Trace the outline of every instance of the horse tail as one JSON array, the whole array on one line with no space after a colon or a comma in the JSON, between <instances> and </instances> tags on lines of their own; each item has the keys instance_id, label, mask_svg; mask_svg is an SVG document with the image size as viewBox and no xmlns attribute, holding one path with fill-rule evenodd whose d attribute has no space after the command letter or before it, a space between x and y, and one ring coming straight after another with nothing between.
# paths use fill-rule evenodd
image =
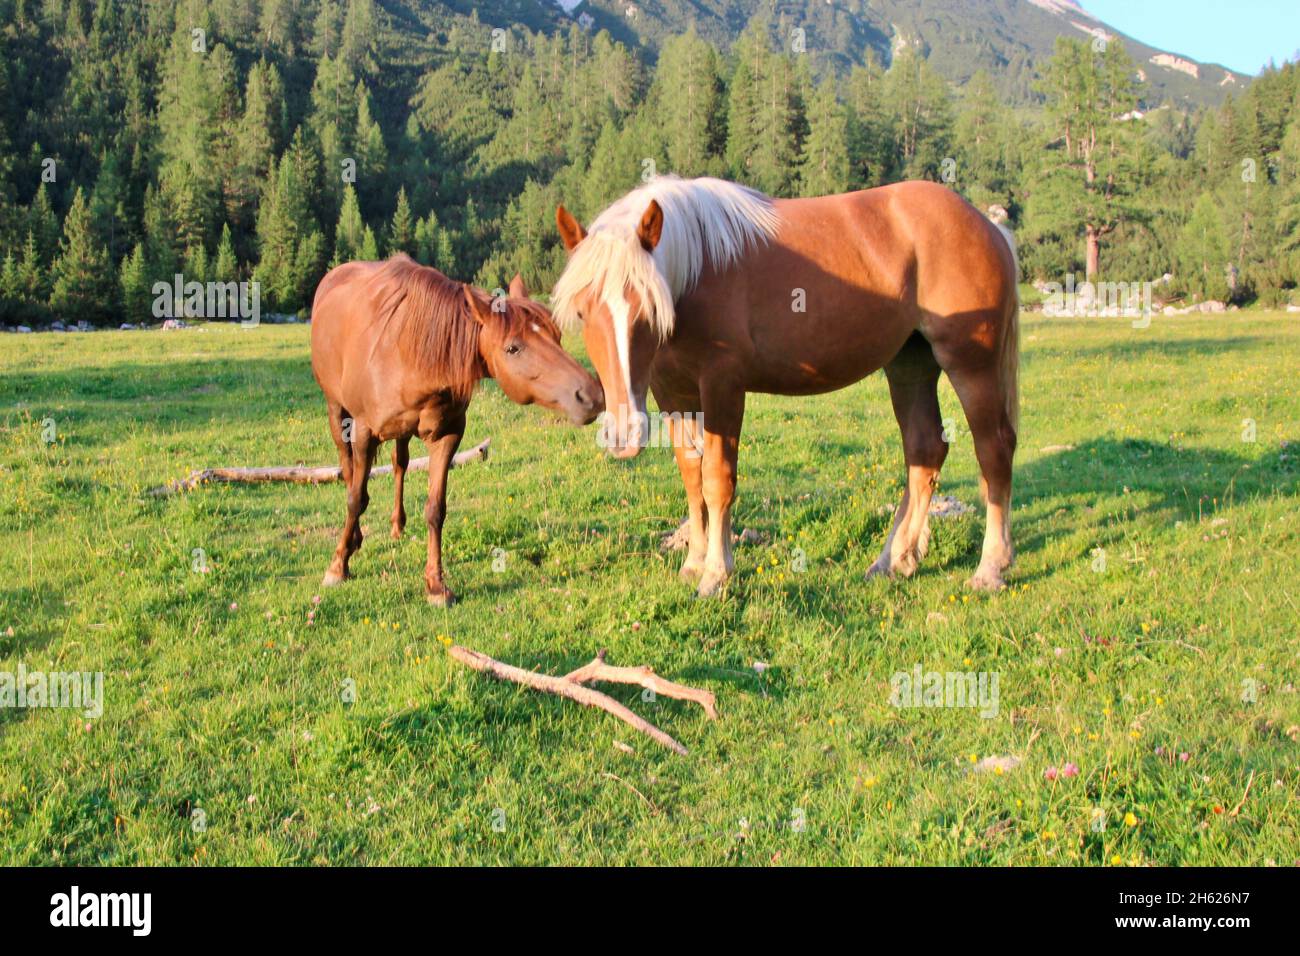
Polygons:
<instances>
[{"instance_id":1,"label":"horse tail","mask_svg":"<svg viewBox=\"0 0 1300 956\"><path fill-rule=\"evenodd\" d=\"M1014 431L1019 431L1019 365L1020 337L1019 318L1020 308L1018 284L1019 280L1019 267L1017 245L1014 234L1002 223L993 223L1007 244L1011 254L1013 267L1012 284L1014 299L1009 317L1003 334L999 359L999 376L1004 394L1007 415Z\"/></svg>"}]
</instances>

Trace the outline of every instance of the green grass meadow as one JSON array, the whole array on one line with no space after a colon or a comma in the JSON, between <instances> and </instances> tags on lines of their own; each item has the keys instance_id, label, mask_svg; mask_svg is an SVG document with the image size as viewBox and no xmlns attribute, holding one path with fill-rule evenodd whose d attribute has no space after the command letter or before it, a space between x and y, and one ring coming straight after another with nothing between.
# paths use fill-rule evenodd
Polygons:
<instances>
[{"instance_id":1,"label":"green grass meadow","mask_svg":"<svg viewBox=\"0 0 1300 956\"><path fill-rule=\"evenodd\" d=\"M408 478L406 538L389 540L392 480L375 478L354 580L326 592L319 586L343 518L343 486L209 486L176 497L150 498L143 491L206 465L333 464L323 402L309 371L307 326L0 336L0 670L104 672L104 715L95 721L65 709L0 709L0 864L597 864L1294 865L1300 857L1300 641L1297 624L1300 320L1277 312L1156 319L1141 331L1123 320L1024 319L1023 416L1012 523L1019 558L1003 594L967 593L982 537L983 512L935 523L933 551L913 580L865 581L902 488L901 448L882 375L833 396L749 399L735 521L764 539L737 549L737 574L720 600L700 601L675 575L682 556L657 547L686 511L671 451L652 448L631 464L605 460L594 435L509 403L489 382L472 404L465 447L492 436L492 459L452 473L445 541L449 581L461 603L440 611L422 599L424 475ZM452 641L524 667L562 674L607 647L612 664L649 664L665 677L715 691L721 719L711 723L694 704L642 699L639 688L604 688L690 748L681 758L604 713L472 673L444 653ZM998 674L1000 705L991 719L969 708L897 708L890 703L891 674L914 669ZM940 400L959 425L940 491L976 504L977 476L970 438L946 380ZM989 757L1021 760L1002 772L984 770Z\"/></svg>"}]
</instances>

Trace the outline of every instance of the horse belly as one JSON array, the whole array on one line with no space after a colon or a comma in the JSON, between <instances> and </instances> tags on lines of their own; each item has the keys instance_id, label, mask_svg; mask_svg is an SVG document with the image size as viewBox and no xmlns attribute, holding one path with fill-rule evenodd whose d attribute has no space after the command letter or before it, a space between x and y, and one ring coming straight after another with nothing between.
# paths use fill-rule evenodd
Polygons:
<instances>
[{"instance_id":1,"label":"horse belly","mask_svg":"<svg viewBox=\"0 0 1300 956\"><path fill-rule=\"evenodd\" d=\"M754 351L752 390L786 394L817 394L849 386L884 366L897 354L917 326L918 317L910 291L909 248L894 235L887 221L860 193L840 197L780 202L783 224L776 242L756 254L740 297L747 303L747 329Z\"/></svg>"},{"instance_id":2,"label":"horse belly","mask_svg":"<svg viewBox=\"0 0 1300 956\"><path fill-rule=\"evenodd\" d=\"M411 436L419 432L421 419L429 409L442 406L441 393L431 392L425 384L407 380L396 382L390 381L376 369L368 365L350 369L354 374L345 375L345 392L352 404L347 406L356 418L364 422L377 439L384 441Z\"/></svg>"},{"instance_id":3,"label":"horse belly","mask_svg":"<svg viewBox=\"0 0 1300 956\"><path fill-rule=\"evenodd\" d=\"M748 385L751 391L796 395L825 393L852 385L883 367L900 351L916 325L896 303L889 309L860 297L847 296L816 306L809 301L807 312L751 310L751 339L754 344L754 359Z\"/></svg>"}]
</instances>

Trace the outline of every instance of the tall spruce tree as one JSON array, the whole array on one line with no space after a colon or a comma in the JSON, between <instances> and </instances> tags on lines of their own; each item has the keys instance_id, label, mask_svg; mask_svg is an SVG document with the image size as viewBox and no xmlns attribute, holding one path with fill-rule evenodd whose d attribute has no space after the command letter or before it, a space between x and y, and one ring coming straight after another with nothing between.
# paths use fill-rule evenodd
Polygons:
<instances>
[{"instance_id":1,"label":"tall spruce tree","mask_svg":"<svg viewBox=\"0 0 1300 956\"><path fill-rule=\"evenodd\" d=\"M363 257L361 253L365 229L365 224L361 215L358 197L352 186L348 185L344 190L344 195L338 222L335 229L334 263L338 264Z\"/></svg>"},{"instance_id":2,"label":"tall spruce tree","mask_svg":"<svg viewBox=\"0 0 1300 956\"><path fill-rule=\"evenodd\" d=\"M850 176L848 149L848 126L845 110L838 100L833 79L827 79L817 89L810 104L808 119L809 133L805 143L800 171L800 194L804 196L830 195L843 192L848 188Z\"/></svg>"},{"instance_id":3,"label":"tall spruce tree","mask_svg":"<svg viewBox=\"0 0 1300 956\"><path fill-rule=\"evenodd\" d=\"M389 226L387 237L387 250L389 255L400 253L412 254L416 251L415 228L405 188L401 186L398 193L395 211Z\"/></svg>"},{"instance_id":4,"label":"tall spruce tree","mask_svg":"<svg viewBox=\"0 0 1300 956\"><path fill-rule=\"evenodd\" d=\"M712 47L698 36L692 26L686 34L665 40L649 96L650 106L656 113L658 124L664 135L666 152L671 171L686 178L721 172L719 155L723 142L721 123L722 89L718 56Z\"/></svg>"},{"instance_id":5,"label":"tall spruce tree","mask_svg":"<svg viewBox=\"0 0 1300 956\"><path fill-rule=\"evenodd\" d=\"M212 39L212 24L203 2L190 0L185 15L179 17L164 62L159 108L159 186L169 206L181 247L188 248L212 238L221 208L223 183L231 175L229 142L238 98L237 69L229 49Z\"/></svg>"},{"instance_id":6,"label":"tall spruce tree","mask_svg":"<svg viewBox=\"0 0 1300 956\"><path fill-rule=\"evenodd\" d=\"M1181 288L1201 299L1226 299L1229 294L1230 261L1228 244L1218 203L1210 192L1204 192L1198 198L1191 217L1181 231L1175 251L1176 278Z\"/></svg>"},{"instance_id":7,"label":"tall spruce tree","mask_svg":"<svg viewBox=\"0 0 1300 956\"><path fill-rule=\"evenodd\" d=\"M957 148L957 162L955 171L955 187L982 210L995 202L1005 206L1011 202L1012 174L1009 158L1009 137L1015 135L1012 116L999 102L990 74L980 69L965 86L962 106L955 128L955 144Z\"/></svg>"},{"instance_id":8,"label":"tall spruce tree","mask_svg":"<svg viewBox=\"0 0 1300 956\"><path fill-rule=\"evenodd\" d=\"M850 183L858 188L882 185L894 179L898 152L895 145L893 124L884 100L884 72L873 53L868 53L865 64L852 68L847 86L847 102L849 114L848 134L850 159Z\"/></svg>"},{"instance_id":9,"label":"tall spruce tree","mask_svg":"<svg viewBox=\"0 0 1300 956\"><path fill-rule=\"evenodd\" d=\"M798 128L802 121L795 68L787 55L772 53L768 20L756 17L738 41L736 51L737 66L731 81L727 158L734 175L746 182L773 195L789 195L796 178L798 155Z\"/></svg>"},{"instance_id":10,"label":"tall spruce tree","mask_svg":"<svg viewBox=\"0 0 1300 956\"><path fill-rule=\"evenodd\" d=\"M153 298L146 266L145 252L143 242L138 242L131 253L123 258L119 270L119 279L120 293L126 321L133 323L148 322L150 315L150 308Z\"/></svg>"},{"instance_id":11,"label":"tall spruce tree","mask_svg":"<svg viewBox=\"0 0 1300 956\"><path fill-rule=\"evenodd\" d=\"M235 131L237 169L228 186L226 207L227 223L233 223L241 242L245 242L253 226L261 179L282 143L285 107L283 85L279 72L273 64L262 59L250 68L244 94L244 108Z\"/></svg>"},{"instance_id":12,"label":"tall spruce tree","mask_svg":"<svg viewBox=\"0 0 1300 956\"><path fill-rule=\"evenodd\" d=\"M901 162L901 173L904 178L923 178L938 179L942 174L944 160L949 159L952 128L951 100L946 83L914 48L908 47L897 55L884 77L882 97L891 119Z\"/></svg>"},{"instance_id":13,"label":"tall spruce tree","mask_svg":"<svg viewBox=\"0 0 1300 956\"><path fill-rule=\"evenodd\" d=\"M115 277L102 239L95 232L93 216L83 191L78 187L64 223L64 236L52 272L53 278L50 302L52 308L66 321L101 320L114 312L117 304Z\"/></svg>"},{"instance_id":14,"label":"tall spruce tree","mask_svg":"<svg viewBox=\"0 0 1300 956\"><path fill-rule=\"evenodd\" d=\"M230 227L227 222L223 227L211 273L214 281L225 282L237 281L239 277L239 265Z\"/></svg>"},{"instance_id":15,"label":"tall spruce tree","mask_svg":"<svg viewBox=\"0 0 1300 956\"><path fill-rule=\"evenodd\" d=\"M1059 37L1053 58L1047 63L1041 88L1047 98L1050 141L1042 152L1039 170L1033 184L1026 217L1032 235L1043 234L1083 238L1086 279L1093 282L1100 274L1103 242L1124 222L1138 218L1141 211L1134 197L1136 129L1127 118L1137 103L1134 64L1118 40L1102 45Z\"/></svg>"},{"instance_id":16,"label":"tall spruce tree","mask_svg":"<svg viewBox=\"0 0 1300 956\"><path fill-rule=\"evenodd\" d=\"M62 233L59 219L54 211L47 186L43 181L38 188L27 210L25 218L25 231L33 235L38 260L46 267L52 263L57 254Z\"/></svg>"},{"instance_id":17,"label":"tall spruce tree","mask_svg":"<svg viewBox=\"0 0 1300 956\"><path fill-rule=\"evenodd\" d=\"M303 170L292 150L285 153L266 185L259 209L257 228L259 261L254 271L254 279L261 287L264 301L273 309L293 311L305 306L308 288L318 277L323 264L324 242L310 211L307 185L303 181Z\"/></svg>"}]
</instances>

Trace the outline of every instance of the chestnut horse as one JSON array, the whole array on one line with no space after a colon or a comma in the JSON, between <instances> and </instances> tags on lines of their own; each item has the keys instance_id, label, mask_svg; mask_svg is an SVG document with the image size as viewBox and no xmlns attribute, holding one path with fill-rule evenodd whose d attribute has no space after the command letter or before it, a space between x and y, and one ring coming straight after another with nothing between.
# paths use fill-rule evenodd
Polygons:
<instances>
[{"instance_id":1,"label":"chestnut horse","mask_svg":"<svg viewBox=\"0 0 1300 956\"><path fill-rule=\"evenodd\" d=\"M999 589L1013 557L1008 517L1018 412L1018 269L1012 239L951 190L937 184L914 181L824 198L773 200L746 187L720 180L659 177L630 193L601 213L588 233L561 205L556 222L570 256L551 303L558 320L582 322L586 346L606 394L605 445L616 458L635 457L645 439L647 388L669 418L672 441L689 503L689 551L680 573L704 596L714 593L733 571L730 518L736 488L737 456L746 392L803 395L841 390L883 367L902 436L908 478L888 540L869 573L910 576L929 548L928 507L948 448L937 396L938 375L946 371L969 421L988 511L980 568L968 583L978 589Z\"/></svg>"},{"instance_id":2,"label":"chestnut horse","mask_svg":"<svg viewBox=\"0 0 1300 956\"><path fill-rule=\"evenodd\" d=\"M565 413L574 424L590 424L604 407L600 384L561 347L559 332L546 309L528 299L519 276L511 282L509 294L491 301L487 293L400 255L383 262L349 262L330 271L318 285L311 314L312 371L326 398L331 432L347 487L347 514L340 540L323 583L330 587L349 577L348 559L362 546L360 519L368 504L367 480L380 442L395 439L394 468L396 502L392 519L392 536L400 538L405 522L401 493L410 437L417 434L429 448L426 593L429 603L448 607L455 598L444 582L441 549L447 471L465 430L465 415L474 387L483 376L495 378L507 396L519 404L537 403Z\"/></svg>"}]
</instances>

